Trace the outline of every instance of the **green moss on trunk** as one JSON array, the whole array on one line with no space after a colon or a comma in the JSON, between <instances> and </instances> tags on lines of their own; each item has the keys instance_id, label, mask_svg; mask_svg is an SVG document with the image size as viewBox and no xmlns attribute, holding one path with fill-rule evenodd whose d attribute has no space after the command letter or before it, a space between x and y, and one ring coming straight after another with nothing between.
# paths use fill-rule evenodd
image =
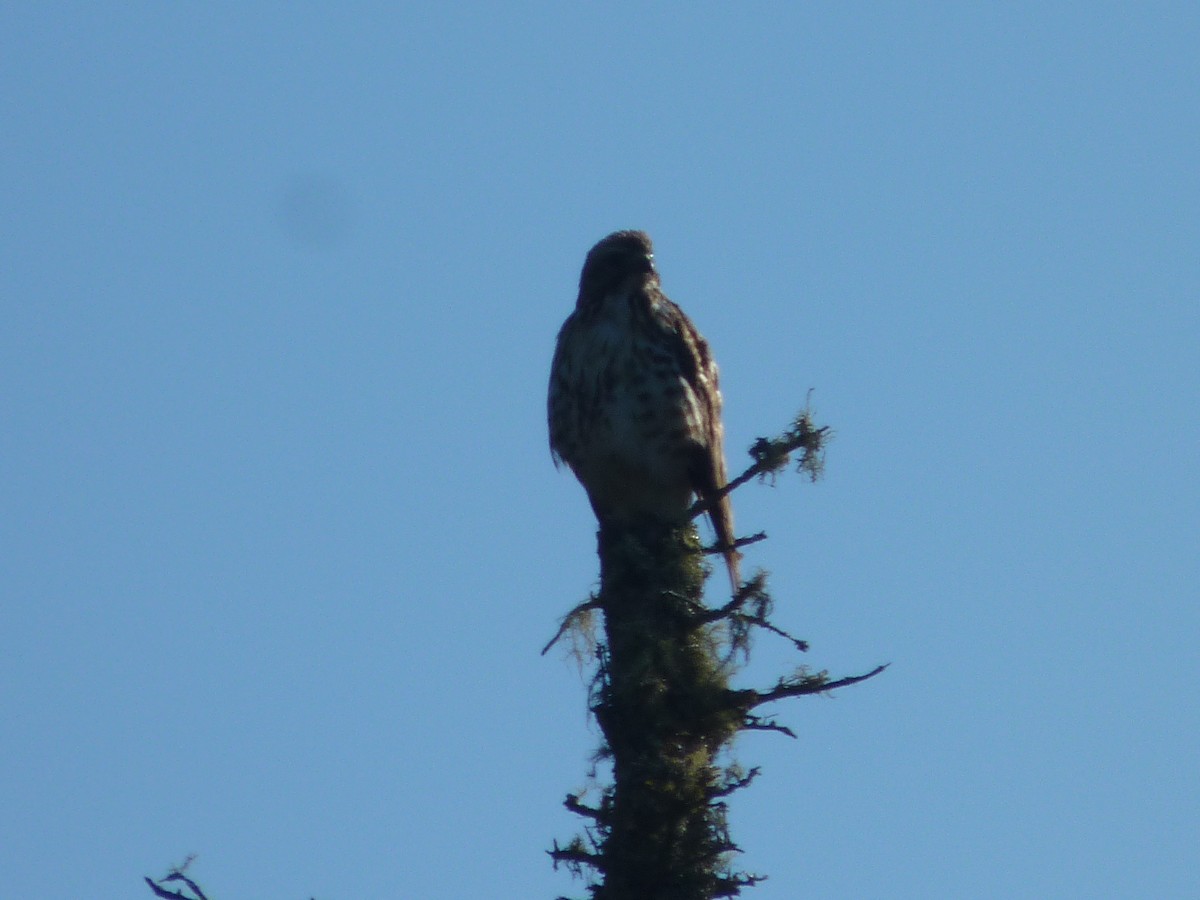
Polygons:
<instances>
[{"instance_id":1,"label":"green moss on trunk","mask_svg":"<svg viewBox=\"0 0 1200 900\"><path fill-rule=\"evenodd\" d=\"M599 603L605 618L606 635L592 708L604 734L615 777L601 807L599 854L603 861L603 882L592 889L596 900L692 900L727 895L731 885L727 862L731 848L725 827L724 804L716 801L727 777L715 759L740 725L740 714L729 705L728 680L713 627L700 617L704 569L696 528L641 523L635 528L604 527L600 532L601 588Z\"/></svg>"}]
</instances>

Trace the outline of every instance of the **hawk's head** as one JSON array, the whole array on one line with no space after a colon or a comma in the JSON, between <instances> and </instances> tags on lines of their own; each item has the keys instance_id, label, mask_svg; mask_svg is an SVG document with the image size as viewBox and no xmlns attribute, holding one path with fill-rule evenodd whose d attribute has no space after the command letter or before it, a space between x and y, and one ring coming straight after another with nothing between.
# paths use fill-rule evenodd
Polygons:
<instances>
[{"instance_id":1,"label":"hawk's head","mask_svg":"<svg viewBox=\"0 0 1200 900\"><path fill-rule=\"evenodd\" d=\"M632 276L657 279L657 273L654 267L652 242L647 234L640 231L626 230L613 233L600 240L588 253L581 273L579 303L583 304L590 299L599 300L617 289Z\"/></svg>"}]
</instances>

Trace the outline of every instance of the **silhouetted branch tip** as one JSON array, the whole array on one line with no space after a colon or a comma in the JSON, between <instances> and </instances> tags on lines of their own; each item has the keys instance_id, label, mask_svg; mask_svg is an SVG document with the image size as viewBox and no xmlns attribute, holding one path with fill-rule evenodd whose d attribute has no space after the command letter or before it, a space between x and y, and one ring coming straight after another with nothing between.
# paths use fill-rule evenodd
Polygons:
<instances>
[{"instance_id":1,"label":"silhouetted branch tip","mask_svg":"<svg viewBox=\"0 0 1200 900\"><path fill-rule=\"evenodd\" d=\"M827 694L835 690L865 681L883 672L891 664L881 664L865 674L845 677L834 681L829 680L828 673L824 671L814 674L810 674L802 668L793 676L783 679L771 690L763 692L747 692L755 696L745 708L750 709L771 702L789 697L817 694Z\"/></svg>"},{"instance_id":2,"label":"silhouetted branch tip","mask_svg":"<svg viewBox=\"0 0 1200 900\"><path fill-rule=\"evenodd\" d=\"M769 537L766 532L758 532L756 534L735 540L733 545L736 550L765 540Z\"/></svg>"},{"instance_id":3,"label":"silhouetted branch tip","mask_svg":"<svg viewBox=\"0 0 1200 900\"><path fill-rule=\"evenodd\" d=\"M753 767L744 776L733 772L722 787L713 792L713 796L718 798L728 796L738 790L745 788L755 780L761 772L761 767Z\"/></svg>"},{"instance_id":4,"label":"silhouetted branch tip","mask_svg":"<svg viewBox=\"0 0 1200 900\"><path fill-rule=\"evenodd\" d=\"M865 681L881 673L889 667L890 663L879 665L867 673L861 675L845 677L836 681L827 683L824 688L824 691L831 691Z\"/></svg>"},{"instance_id":5,"label":"silhouetted branch tip","mask_svg":"<svg viewBox=\"0 0 1200 900\"><path fill-rule=\"evenodd\" d=\"M600 819L602 815L601 810L582 804L579 800L579 795L569 793L564 801L565 808L576 814L596 820Z\"/></svg>"},{"instance_id":6,"label":"silhouetted branch tip","mask_svg":"<svg viewBox=\"0 0 1200 900\"><path fill-rule=\"evenodd\" d=\"M567 631L576 626L580 626L585 622L588 613L600 607L599 599L594 595L579 604L564 616L555 635L540 651L543 656L558 642Z\"/></svg>"},{"instance_id":7,"label":"silhouetted branch tip","mask_svg":"<svg viewBox=\"0 0 1200 900\"><path fill-rule=\"evenodd\" d=\"M144 875L144 880L157 897L164 898L164 900L208 900L205 894L195 882L183 874L182 869L192 862L190 858L180 869L172 871L169 875L156 881ZM182 889L178 891L171 891L161 886L166 882L183 882L192 893L191 895L184 893Z\"/></svg>"},{"instance_id":8,"label":"silhouetted branch tip","mask_svg":"<svg viewBox=\"0 0 1200 900\"><path fill-rule=\"evenodd\" d=\"M741 726L741 730L751 730L772 731L781 733L794 739L798 736L790 728L783 726L772 720L768 720L757 716L747 714L745 717Z\"/></svg>"},{"instance_id":9,"label":"silhouetted branch tip","mask_svg":"<svg viewBox=\"0 0 1200 900\"><path fill-rule=\"evenodd\" d=\"M741 894L741 888L752 887L762 881L768 880L766 875L737 874L721 880L713 894L713 898L724 897L735 897Z\"/></svg>"},{"instance_id":10,"label":"silhouetted branch tip","mask_svg":"<svg viewBox=\"0 0 1200 900\"><path fill-rule=\"evenodd\" d=\"M603 859L601 855L587 850L580 838L576 838L565 847L561 847L554 841L553 849L546 851L553 861L553 868L557 870L559 863L563 864L573 875L581 875L584 865L599 871L603 871Z\"/></svg>"},{"instance_id":11,"label":"silhouetted branch tip","mask_svg":"<svg viewBox=\"0 0 1200 900\"><path fill-rule=\"evenodd\" d=\"M737 618L743 623L761 628L778 636L788 641L800 652L806 652L810 649L806 640L796 638L786 631L773 624L765 616L759 615L738 614Z\"/></svg>"},{"instance_id":12,"label":"silhouetted branch tip","mask_svg":"<svg viewBox=\"0 0 1200 900\"><path fill-rule=\"evenodd\" d=\"M732 544L732 549L738 549L758 543L767 539L768 535L764 532L759 532L750 536L736 539ZM703 548L702 552L707 555L716 555L725 553L727 548L719 544L715 543Z\"/></svg>"}]
</instances>

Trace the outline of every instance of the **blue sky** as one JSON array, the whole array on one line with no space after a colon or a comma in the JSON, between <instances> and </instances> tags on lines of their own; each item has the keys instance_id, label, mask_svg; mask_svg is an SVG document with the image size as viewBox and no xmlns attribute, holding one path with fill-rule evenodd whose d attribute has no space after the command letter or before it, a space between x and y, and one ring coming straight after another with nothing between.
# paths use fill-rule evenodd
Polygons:
<instances>
[{"instance_id":1,"label":"blue sky","mask_svg":"<svg viewBox=\"0 0 1200 900\"><path fill-rule=\"evenodd\" d=\"M543 397L555 331L571 307L583 253L609 230L637 226L653 234L665 287L707 335L722 367L731 469L756 436L780 431L811 389L818 420L836 429L824 482L747 487L734 500L741 531L771 533L746 559L770 571L780 624L812 642L807 663L840 676L892 662L872 683L778 710L800 739L754 734L738 742L738 757L765 773L732 807L744 868L771 876L747 897L1190 897L1200 893L1199 663L1200 455L1200 15L1191 4L474 5L66 3L10 4L0 13L0 304L0 896L148 897L139 879L198 853L192 872L215 897L545 897L582 892L542 852L577 829L561 798L582 786L596 733L586 720L584 682L568 660L537 655L563 613L595 585L594 528L581 488L549 463ZM768 681L791 657L765 639L747 683Z\"/></svg>"}]
</instances>

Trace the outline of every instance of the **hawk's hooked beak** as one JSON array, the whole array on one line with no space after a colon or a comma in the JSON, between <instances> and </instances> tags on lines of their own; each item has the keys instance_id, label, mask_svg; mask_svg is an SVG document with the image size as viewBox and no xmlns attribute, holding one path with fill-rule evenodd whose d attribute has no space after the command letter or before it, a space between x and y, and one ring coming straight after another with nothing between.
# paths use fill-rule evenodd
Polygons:
<instances>
[{"instance_id":1,"label":"hawk's hooked beak","mask_svg":"<svg viewBox=\"0 0 1200 900\"><path fill-rule=\"evenodd\" d=\"M640 271L646 274L655 274L654 259L653 254L647 254L640 260L639 271Z\"/></svg>"}]
</instances>

